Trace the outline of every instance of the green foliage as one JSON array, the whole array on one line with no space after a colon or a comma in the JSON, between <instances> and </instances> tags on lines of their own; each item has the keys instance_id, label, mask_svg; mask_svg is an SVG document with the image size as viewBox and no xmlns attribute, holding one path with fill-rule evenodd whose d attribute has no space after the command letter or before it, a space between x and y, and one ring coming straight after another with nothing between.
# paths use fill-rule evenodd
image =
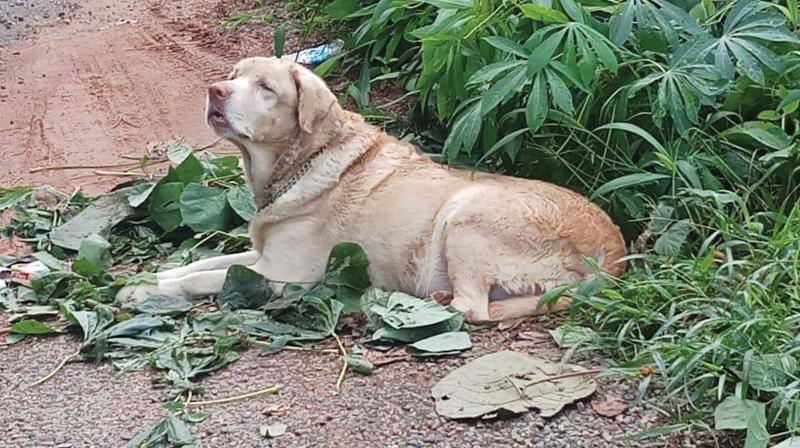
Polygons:
<instances>
[{"instance_id":1,"label":"green foliage","mask_svg":"<svg viewBox=\"0 0 800 448\"><path fill-rule=\"evenodd\" d=\"M344 313L350 313L360 310L360 299L366 289L371 285L367 271L369 264L367 256L361 247L354 243L340 243L332 249L326 265L324 281L325 285L334 290L337 298L344 306Z\"/></svg>"},{"instance_id":2,"label":"green foliage","mask_svg":"<svg viewBox=\"0 0 800 448\"><path fill-rule=\"evenodd\" d=\"M762 1L713 2L650 0L583 2L572 0L539 1L521 4L499 0L421 2L416 0L344 1L327 2L324 11L330 19L356 29L348 43L354 63L361 65L359 78L378 80L393 79L418 95L420 116L433 115L451 128L441 148L446 162L549 180L595 196L622 221L645 220L654 204L685 189L736 190L758 175L797 170L795 134L799 96L797 92L800 40L791 30L794 9ZM762 207L769 190L771 206L780 206L796 199L797 176L770 176L757 194L743 198ZM629 238L642 229L625 224ZM370 88L359 80L358 91Z\"/></svg>"},{"instance_id":3,"label":"green foliage","mask_svg":"<svg viewBox=\"0 0 800 448\"><path fill-rule=\"evenodd\" d=\"M347 44L349 57L338 65L376 83L394 82L419 99L411 118L424 125L419 140L441 151L441 160L454 165L550 181L584 193L608 211L640 254L632 258L628 275L607 285L555 288L542 299L555 300L564 292L574 295L581 319L599 338L581 340L633 364L655 363L666 402L685 408L681 422L667 429L674 431L709 423L716 404L732 396L762 404L765 410L742 427L746 446L765 446L767 430L778 438L800 431L795 388L798 375L794 337L797 308L797 211L794 204L800 199L800 46L797 1L613 0L536 0L519 3L502 0L421 1L417 0L341 0L325 2L324 13L343 28L354 30ZM359 80L359 92L370 86Z\"/></svg>"},{"instance_id":4,"label":"green foliage","mask_svg":"<svg viewBox=\"0 0 800 448\"><path fill-rule=\"evenodd\" d=\"M227 274L222 290L217 299L217 303L222 307L228 309L257 308L265 303L271 297L271 293L267 280L259 274L242 265L235 265L228 268Z\"/></svg>"},{"instance_id":5,"label":"green foliage","mask_svg":"<svg viewBox=\"0 0 800 448\"><path fill-rule=\"evenodd\" d=\"M698 197L680 205L702 208L708 220L702 226L694 224L690 231L696 236L687 249L675 249L662 254L638 255L627 277L610 280L603 290L566 292L573 298L575 315L588 316L586 322L599 336L579 341L579 347L614 351L622 367L655 365L667 401L698 411L690 421L699 425L713 412L717 429L746 429L745 446L767 446L767 433L796 432L800 427L796 418L800 404L796 353L798 349L797 320L800 315L800 250L800 205L795 204L787 217L777 213L755 213L726 204L716 204L714 198ZM662 221L672 212L667 210L653 216L648 229L666 235L678 222L669 226Z\"/></svg>"},{"instance_id":6,"label":"green foliage","mask_svg":"<svg viewBox=\"0 0 800 448\"><path fill-rule=\"evenodd\" d=\"M435 302L426 301L398 292L390 293L374 288L367 291L362 298L362 309L370 322L370 326L373 330L372 339L405 343L411 343L424 340L439 335L457 331L461 329L464 323L464 317L453 308L443 306Z\"/></svg>"},{"instance_id":7,"label":"green foliage","mask_svg":"<svg viewBox=\"0 0 800 448\"><path fill-rule=\"evenodd\" d=\"M206 162L201 162L196 156L192 147L182 144L168 150L168 156L172 164L167 175L156 183L146 183L138 185L128 194L127 200L130 205L141 210L147 210L149 216L166 234L187 227L197 232L212 231L230 231L255 215L255 207L250 190L244 185L237 157L213 157Z\"/></svg>"}]
</instances>

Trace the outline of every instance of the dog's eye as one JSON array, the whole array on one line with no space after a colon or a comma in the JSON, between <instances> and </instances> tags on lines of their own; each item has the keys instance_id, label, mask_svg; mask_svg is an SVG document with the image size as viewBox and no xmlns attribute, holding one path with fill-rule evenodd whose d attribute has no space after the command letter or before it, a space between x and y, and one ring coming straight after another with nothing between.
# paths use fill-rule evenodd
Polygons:
<instances>
[{"instance_id":1,"label":"dog's eye","mask_svg":"<svg viewBox=\"0 0 800 448\"><path fill-rule=\"evenodd\" d=\"M232 80L236 79L238 75L236 71L234 71L230 73L227 78L228 80Z\"/></svg>"},{"instance_id":2,"label":"dog's eye","mask_svg":"<svg viewBox=\"0 0 800 448\"><path fill-rule=\"evenodd\" d=\"M273 90L272 86L268 81L264 80L261 80L260 82L259 80L258 86L263 89L272 92Z\"/></svg>"}]
</instances>

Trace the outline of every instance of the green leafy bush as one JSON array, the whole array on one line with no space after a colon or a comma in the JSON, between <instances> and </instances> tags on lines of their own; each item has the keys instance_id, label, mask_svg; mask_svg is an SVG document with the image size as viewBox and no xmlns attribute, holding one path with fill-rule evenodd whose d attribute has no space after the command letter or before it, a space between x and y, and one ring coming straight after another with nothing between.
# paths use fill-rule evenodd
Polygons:
<instances>
[{"instance_id":1,"label":"green leafy bush","mask_svg":"<svg viewBox=\"0 0 800 448\"><path fill-rule=\"evenodd\" d=\"M711 425L717 408L716 429L746 429L745 447L761 447L800 432L796 333L800 315L798 191L800 187L798 129L800 97L800 45L797 1L621 0L336 0L324 6L327 17L352 30L347 54L319 68L317 73L328 74L337 63L347 70L358 64L357 91L369 91L371 82L392 80L419 98L413 114L428 119L426 136L444 135L439 141L444 162L551 181L585 193L611 213L635 248L628 274L604 287L596 278L578 287L562 289L574 298L576 322L589 326L600 336L582 339L584 348L608 349L622 366L655 365L663 404L681 421L672 430Z\"/></svg>"},{"instance_id":2,"label":"green leafy bush","mask_svg":"<svg viewBox=\"0 0 800 448\"><path fill-rule=\"evenodd\" d=\"M767 178L768 185L745 198L775 208L796 197L797 176L786 176L797 168L797 152L793 137L800 98L798 38L790 29L797 23L795 6L748 0L734 2L634 0L612 1L539 0L528 3L492 0L384 0L378 1L336 0L325 8L330 16L357 28L349 42L350 54L362 61L359 78L378 80L396 79L418 94L420 111L433 114L450 129L442 149L446 161L548 180L588 193L596 192L620 221L646 218L653 203L687 188L710 190L736 189L766 174L785 173ZM625 229L631 238L639 229L630 227Z\"/></svg>"}]
</instances>

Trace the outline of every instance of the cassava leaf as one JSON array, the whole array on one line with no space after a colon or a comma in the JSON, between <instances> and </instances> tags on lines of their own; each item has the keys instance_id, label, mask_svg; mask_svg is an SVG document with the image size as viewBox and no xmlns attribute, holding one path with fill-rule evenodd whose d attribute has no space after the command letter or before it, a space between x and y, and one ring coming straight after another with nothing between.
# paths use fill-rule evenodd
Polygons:
<instances>
[{"instance_id":1,"label":"cassava leaf","mask_svg":"<svg viewBox=\"0 0 800 448\"><path fill-rule=\"evenodd\" d=\"M136 302L136 308L138 312L148 314L180 314L188 311L194 306L191 302L183 297L163 295L152 295Z\"/></svg>"},{"instance_id":2,"label":"cassava leaf","mask_svg":"<svg viewBox=\"0 0 800 448\"><path fill-rule=\"evenodd\" d=\"M148 211L153 220L167 233L177 229L182 223L180 199L184 187L182 183L178 182L159 183L152 192L150 196Z\"/></svg>"},{"instance_id":3,"label":"cassava leaf","mask_svg":"<svg viewBox=\"0 0 800 448\"><path fill-rule=\"evenodd\" d=\"M530 54L526 71L527 77L531 78L542 69L550 62L566 31L564 29L551 34L537 47Z\"/></svg>"},{"instance_id":4,"label":"cassava leaf","mask_svg":"<svg viewBox=\"0 0 800 448\"><path fill-rule=\"evenodd\" d=\"M72 270L77 274L87 277L96 277L105 273L112 265L111 244L103 238L96 234L93 234L83 240L80 246L77 259L72 263Z\"/></svg>"},{"instance_id":5,"label":"cassava leaf","mask_svg":"<svg viewBox=\"0 0 800 448\"><path fill-rule=\"evenodd\" d=\"M543 76L539 73L534 80L530 95L529 95L526 108L526 122L531 133L535 133L541 126L544 122L547 116L548 106L548 96L545 82L542 80Z\"/></svg>"},{"instance_id":6,"label":"cassava leaf","mask_svg":"<svg viewBox=\"0 0 800 448\"><path fill-rule=\"evenodd\" d=\"M490 36L482 39L494 47L502 51L519 56L527 59L528 55L525 49L520 45L503 36Z\"/></svg>"},{"instance_id":7,"label":"cassava leaf","mask_svg":"<svg viewBox=\"0 0 800 448\"><path fill-rule=\"evenodd\" d=\"M512 94L523 87L526 76L526 71L524 67L517 67L510 72L493 85L486 93L481 101L481 115L485 115L495 108Z\"/></svg>"},{"instance_id":8,"label":"cassava leaf","mask_svg":"<svg viewBox=\"0 0 800 448\"><path fill-rule=\"evenodd\" d=\"M527 3L519 5L519 7L525 17L527 17L533 20L540 21L546 23L566 23L568 20L566 16L559 11L534 3Z\"/></svg>"},{"instance_id":9,"label":"cassava leaf","mask_svg":"<svg viewBox=\"0 0 800 448\"><path fill-rule=\"evenodd\" d=\"M345 242L338 244L332 248L326 266L324 278L325 285L334 289L336 298L345 306L344 313L351 313L360 310L359 300L364 291L371 285L367 271L369 266L369 262L366 254L358 244Z\"/></svg>"}]
</instances>

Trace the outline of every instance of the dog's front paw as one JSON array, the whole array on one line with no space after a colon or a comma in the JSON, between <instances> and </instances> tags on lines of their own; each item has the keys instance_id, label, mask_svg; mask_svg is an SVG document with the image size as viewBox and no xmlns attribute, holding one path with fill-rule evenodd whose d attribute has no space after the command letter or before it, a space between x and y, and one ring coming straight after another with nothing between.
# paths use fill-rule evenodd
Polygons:
<instances>
[{"instance_id":1,"label":"dog's front paw","mask_svg":"<svg viewBox=\"0 0 800 448\"><path fill-rule=\"evenodd\" d=\"M162 294L158 284L152 284L142 283L140 284L134 284L123 287L117 294L115 299L118 304L134 306L153 295Z\"/></svg>"}]
</instances>

